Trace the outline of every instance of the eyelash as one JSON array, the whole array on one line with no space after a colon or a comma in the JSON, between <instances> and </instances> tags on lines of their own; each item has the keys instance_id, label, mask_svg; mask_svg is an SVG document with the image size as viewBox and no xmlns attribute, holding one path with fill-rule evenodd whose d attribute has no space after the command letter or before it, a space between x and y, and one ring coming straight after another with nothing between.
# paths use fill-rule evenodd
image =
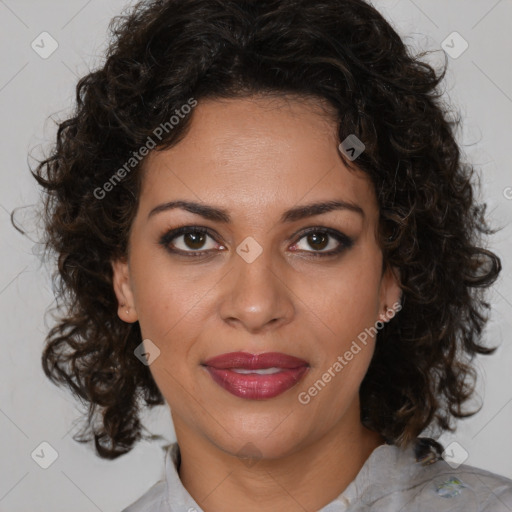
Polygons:
<instances>
[{"instance_id":1,"label":"eyelash","mask_svg":"<svg viewBox=\"0 0 512 512\"><path fill-rule=\"evenodd\" d=\"M159 242L166 250L173 254L182 255L186 257L199 257L207 255L212 250L200 251L191 250L187 251L171 247L171 242L176 238L184 234L193 233L206 234L216 241L213 232L208 228L200 226L183 226L169 231L162 236ZM297 244L303 238L312 233L319 233L326 234L338 241L340 245L336 249L328 251L306 251L312 258L321 257L333 257L352 247L354 240L346 235L336 230L329 228L316 226L308 228L301 232L293 245Z\"/></svg>"}]
</instances>

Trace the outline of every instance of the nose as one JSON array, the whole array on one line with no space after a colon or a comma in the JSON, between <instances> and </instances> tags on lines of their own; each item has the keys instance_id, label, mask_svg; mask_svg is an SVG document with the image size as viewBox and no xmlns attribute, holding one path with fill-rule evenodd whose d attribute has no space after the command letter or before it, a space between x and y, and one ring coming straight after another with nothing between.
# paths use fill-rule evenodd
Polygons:
<instances>
[{"instance_id":1,"label":"nose","mask_svg":"<svg viewBox=\"0 0 512 512\"><path fill-rule=\"evenodd\" d=\"M233 327L240 327L253 334L284 326L292 320L295 313L293 292L286 283L286 272L273 261L269 250L264 250L254 261L249 263L237 254L233 256L233 266L231 270L223 281L223 285L220 312L222 319Z\"/></svg>"}]
</instances>

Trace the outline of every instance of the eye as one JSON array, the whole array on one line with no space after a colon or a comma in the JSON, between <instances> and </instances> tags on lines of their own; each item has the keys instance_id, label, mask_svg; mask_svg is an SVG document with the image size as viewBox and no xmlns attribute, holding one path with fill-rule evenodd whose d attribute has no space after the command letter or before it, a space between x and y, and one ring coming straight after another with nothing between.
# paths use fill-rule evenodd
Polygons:
<instances>
[{"instance_id":1,"label":"eye","mask_svg":"<svg viewBox=\"0 0 512 512\"><path fill-rule=\"evenodd\" d=\"M162 236L159 243L165 247L170 253L187 256L204 256L212 252L225 249L225 246L215 242L215 236L208 228L200 226L185 226L168 231ZM327 257L336 255L349 248L353 245L354 241L346 235L334 229L322 227L312 227L307 230L302 232L300 237L291 248L292 252L298 251L307 252L311 257L322 256ZM208 245L208 239L212 240Z\"/></svg>"},{"instance_id":2,"label":"eye","mask_svg":"<svg viewBox=\"0 0 512 512\"><path fill-rule=\"evenodd\" d=\"M213 236L210 232L208 228L197 226L186 226L174 229L168 232L161 238L160 243L168 250L173 253L187 253L192 256L203 254L219 248L214 244L207 245L208 238L214 240Z\"/></svg>"},{"instance_id":3,"label":"eye","mask_svg":"<svg viewBox=\"0 0 512 512\"><path fill-rule=\"evenodd\" d=\"M328 256L338 254L344 250L350 248L353 244L353 240L345 234L333 229L320 227L313 227L304 232L297 243L292 246L293 251L297 250L308 252L313 256ZM313 251L309 250L308 247L312 248Z\"/></svg>"}]
</instances>

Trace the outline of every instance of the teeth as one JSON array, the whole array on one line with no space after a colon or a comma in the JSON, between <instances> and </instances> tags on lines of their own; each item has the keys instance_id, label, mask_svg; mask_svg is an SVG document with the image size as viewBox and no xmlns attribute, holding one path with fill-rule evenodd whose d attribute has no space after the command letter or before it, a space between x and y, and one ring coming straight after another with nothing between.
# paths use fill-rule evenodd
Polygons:
<instances>
[{"instance_id":1,"label":"teeth","mask_svg":"<svg viewBox=\"0 0 512 512\"><path fill-rule=\"evenodd\" d=\"M254 374L265 375L278 373L282 371L282 368L272 367L271 368L263 369L251 369L233 368L229 370L242 374Z\"/></svg>"}]
</instances>

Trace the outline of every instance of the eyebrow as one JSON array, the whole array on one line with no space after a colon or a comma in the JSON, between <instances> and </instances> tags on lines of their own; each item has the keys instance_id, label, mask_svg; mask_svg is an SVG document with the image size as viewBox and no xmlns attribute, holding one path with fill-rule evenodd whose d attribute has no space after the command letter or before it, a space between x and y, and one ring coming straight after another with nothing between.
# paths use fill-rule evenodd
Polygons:
<instances>
[{"instance_id":1,"label":"eyebrow","mask_svg":"<svg viewBox=\"0 0 512 512\"><path fill-rule=\"evenodd\" d=\"M281 217L280 222L285 223L294 222L302 219L336 210L349 210L357 213L364 218L365 216L364 210L356 204L350 202L339 200L332 200L328 201L312 203L295 207L284 212ZM227 210L200 203L182 200L175 200L158 205L149 212L148 219L159 213L173 209L179 208L200 216L208 220L225 223L231 223L231 218Z\"/></svg>"}]
</instances>

